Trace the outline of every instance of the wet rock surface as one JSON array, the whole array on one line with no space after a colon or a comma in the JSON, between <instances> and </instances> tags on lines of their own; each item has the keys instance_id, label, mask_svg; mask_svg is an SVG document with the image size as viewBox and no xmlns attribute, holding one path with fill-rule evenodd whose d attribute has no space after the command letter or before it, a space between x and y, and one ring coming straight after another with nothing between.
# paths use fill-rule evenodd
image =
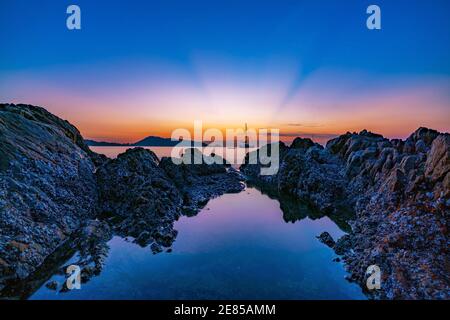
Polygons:
<instances>
[{"instance_id":1,"label":"wet rock surface","mask_svg":"<svg viewBox=\"0 0 450 320\"><path fill-rule=\"evenodd\" d=\"M176 165L168 158L158 159L152 152L139 148L129 150L113 161L90 151L76 127L41 108L27 105L0 104L0 296L26 298L37 288L45 284L52 273L65 274L67 265L60 264L76 254L76 263L82 268L82 282L100 273L109 250L107 243L115 233L150 249L153 253L168 252L176 236L172 223L182 214L195 214L211 198L229 192L240 192L244 187L241 174L226 164L207 164L204 157L199 164ZM450 298L448 239L450 197L450 135L421 127L406 140L389 140L371 132L348 133L330 141L325 148L307 139L298 138L290 148L280 142L280 169L276 175L266 176L259 175L261 165L244 164L241 169L250 179L275 190L279 194L288 194L306 203L318 212L337 218L351 210L355 215L348 234L336 240L323 234L320 238L342 256L352 280L365 286L367 266L377 264L382 270L382 289L367 293L375 298L446 299ZM300 220L298 206L285 202L285 221ZM65 291L64 285L50 282L48 288ZM186 153L198 158L199 152L191 150Z\"/></svg>"},{"instance_id":2,"label":"wet rock surface","mask_svg":"<svg viewBox=\"0 0 450 320\"><path fill-rule=\"evenodd\" d=\"M121 154L116 158L108 161L96 171L99 191L99 214L110 222L116 232L124 237L129 236L133 237L137 243L143 246L156 242L160 245L170 246L176 236L176 232L173 229L173 223L181 214L182 199L180 193L174 184L159 166L159 160L152 151L141 148L133 148Z\"/></svg>"},{"instance_id":3,"label":"wet rock surface","mask_svg":"<svg viewBox=\"0 0 450 320\"><path fill-rule=\"evenodd\" d=\"M334 240L328 232L324 232L317 237L322 243L323 243L328 246L332 248L335 246L335 242Z\"/></svg>"},{"instance_id":4,"label":"wet rock surface","mask_svg":"<svg viewBox=\"0 0 450 320\"><path fill-rule=\"evenodd\" d=\"M450 135L425 128L420 128L404 141L398 139L390 140L365 130L359 133L348 133L328 142L325 149L298 138L293 146L282 150L279 173L269 178L259 175L258 165L244 164L241 169L251 180L267 183L281 191L288 192L308 202L313 208L337 214L350 208L356 216L350 223L353 228L349 234L337 240L335 244L325 235L320 238L333 247L336 253L342 256L350 275L350 280L358 282L364 289L367 277L366 270L368 266L377 264L382 270L382 290L370 291L368 295L376 298L431 299L437 298L448 299L450 295L448 239L450 192Z\"/></svg>"},{"instance_id":5,"label":"wet rock surface","mask_svg":"<svg viewBox=\"0 0 450 320\"><path fill-rule=\"evenodd\" d=\"M179 166L173 166L170 158L160 162L153 152L141 148L129 149L115 159L110 159L89 150L78 130L69 123L51 114L42 108L28 105L0 104L0 297L13 297L26 298L56 272L64 275L66 266L54 267L76 254L77 258L76 264L82 269L82 282L100 273L109 251L107 243L114 234L124 237L130 237L135 243L148 248L154 253L169 251L177 233L172 224L182 214L195 214L211 198L227 192L238 192L244 188L240 174L223 164L209 165L205 163ZM63 284L49 283L47 287L63 291L67 289Z\"/></svg>"},{"instance_id":6,"label":"wet rock surface","mask_svg":"<svg viewBox=\"0 0 450 320\"><path fill-rule=\"evenodd\" d=\"M86 146L78 130L69 123L56 117L39 107L24 105L0 104L0 291L7 281L27 278L58 246L63 244L70 235L81 226L82 222L94 216L97 202L97 187L94 172L96 162L100 162L103 157L94 155Z\"/></svg>"},{"instance_id":7,"label":"wet rock surface","mask_svg":"<svg viewBox=\"0 0 450 320\"><path fill-rule=\"evenodd\" d=\"M293 147L287 147L281 142L279 143L280 157L279 169L276 175L260 175L260 164L248 164L249 156L246 157L245 162L240 169L251 180L268 184L276 187L281 193L293 195L309 203L312 208L331 214L343 209L346 205L344 197L345 187L346 182L345 178L345 174L342 169L342 161L337 157L332 155L329 151L307 139L295 138ZM259 150L253 152L258 154ZM304 140L307 142L300 142Z\"/></svg>"},{"instance_id":8,"label":"wet rock surface","mask_svg":"<svg viewBox=\"0 0 450 320\"><path fill-rule=\"evenodd\" d=\"M86 284L91 278L100 274L103 269L105 261L109 253L108 241L112 238L113 234L111 228L105 221L93 220L87 220L83 224L64 244L55 249L35 271L23 280L11 283L0 292L0 298L15 299L27 299L38 289L44 285L49 289L64 292L68 291L66 280L68 276L68 267L72 265L78 266L81 272L80 274L81 282ZM53 275L58 275L63 277L63 281L47 280Z\"/></svg>"},{"instance_id":9,"label":"wet rock surface","mask_svg":"<svg viewBox=\"0 0 450 320\"><path fill-rule=\"evenodd\" d=\"M205 206L209 199L219 196L225 193L236 193L241 191L246 187L242 182L244 179L240 173L225 163L223 159L217 156L213 158L209 156L203 156L201 152L197 149L187 149L179 161L186 160L182 163L174 163L171 158L162 158L160 166L181 192L183 199L183 209L186 214L196 214L201 208Z\"/></svg>"}]
</instances>

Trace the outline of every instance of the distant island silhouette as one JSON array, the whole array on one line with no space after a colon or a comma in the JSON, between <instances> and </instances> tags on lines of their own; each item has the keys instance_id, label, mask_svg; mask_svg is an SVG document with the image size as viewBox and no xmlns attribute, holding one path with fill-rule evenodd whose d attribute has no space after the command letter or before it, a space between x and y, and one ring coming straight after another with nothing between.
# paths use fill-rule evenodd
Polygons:
<instances>
[{"instance_id":1,"label":"distant island silhouette","mask_svg":"<svg viewBox=\"0 0 450 320\"><path fill-rule=\"evenodd\" d=\"M88 146L131 146L152 147L156 146L167 147L172 147L177 145L181 141L175 140L171 140L171 138L166 138L155 136L149 136L145 138L134 143L120 143L112 142L98 141L87 139L85 141ZM206 144L202 142L202 146L206 146ZM190 141L192 146L193 142L194 141Z\"/></svg>"}]
</instances>

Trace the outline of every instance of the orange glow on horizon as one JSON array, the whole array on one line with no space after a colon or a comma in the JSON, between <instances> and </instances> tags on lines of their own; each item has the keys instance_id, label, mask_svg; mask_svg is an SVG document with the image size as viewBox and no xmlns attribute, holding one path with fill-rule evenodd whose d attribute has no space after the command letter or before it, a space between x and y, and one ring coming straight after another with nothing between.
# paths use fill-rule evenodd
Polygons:
<instances>
[{"instance_id":1,"label":"orange glow on horizon","mask_svg":"<svg viewBox=\"0 0 450 320\"><path fill-rule=\"evenodd\" d=\"M277 67L258 77L236 74L227 74L225 70L211 68L199 73L200 83L177 76L160 79L134 78L108 77L97 79L101 84L100 88L74 87L59 84L59 73L39 77L24 73L11 76L0 84L0 93L7 102L39 105L76 126L85 138L100 141L128 143L135 142L151 135L169 138L175 129L182 128L192 131L195 120L203 120L203 129L216 128L220 130L242 128L246 122L250 128L276 128L280 130L281 140L290 142L297 136L312 137L322 143L330 138L349 131L359 131L366 129L390 138L405 138L422 125L444 132L450 131L450 78L409 79L390 79L367 87L365 75L340 74L325 72L318 72L305 78L293 94L288 94L294 77L287 67L282 73ZM114 82L115 78L122 80L119 84Z\"/></svg>"}]
</instances>

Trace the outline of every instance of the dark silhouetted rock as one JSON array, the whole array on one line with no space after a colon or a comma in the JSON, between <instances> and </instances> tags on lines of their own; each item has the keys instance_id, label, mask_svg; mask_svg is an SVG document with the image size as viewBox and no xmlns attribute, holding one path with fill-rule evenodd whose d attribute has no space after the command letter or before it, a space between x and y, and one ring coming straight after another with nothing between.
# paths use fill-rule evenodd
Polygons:
<instances>
[{"instance_id":1,"label":"dark silhouetted rock","mask_svg":"<svg viewBox=\"0 0 450 320\"><path fill-rule=\"evenodd\" d=\"M298 137L294 139L290 147L292 149L308 149L311 147L316 146L320 148L324 148L322 146L318 144L313 142L310 138L302 138Z\"/></svg>"},{"instance_id":2,"label":"dark silhouetted rock","mask_svg":"<svg viewBox=\"0 0 450 320\"><path fill-rule=\"evenodd\" d=\"M344 235L336 241L336 243L334 247L336 254L341 255L342 255L348 252L352 247L351 239L349 235Z\"/></svg>"},{"instance_id":3,"label":"dark silhouetted rock","mask_svg":"<svg viewBox=\"0 0 450 320\"><path fill-rule=\"evenodd\" d=\"M341 255L350 273L349 278L365 286L367 267L374 264L379 266L383 274L382 289L369 293L378 298L429 299L448 299L450 295L450 285L448 279L449 244L448 233L450 202L450 135L425 128L420 128L404 141L398 139L390 140L364 130L359 133L347 133L328 142L324 151L312 146L305 148L289 148L283 152L280 162L280 170L275 177L258 177L258 165L242 167L242 171L252 179L293 195L310 203L314 208L338 214L345 207L350 207L355 214L350 233L340 238L333 247L336 253ZM323 240L331 244L330 239L324 235Z\"/></svg>"},{"instance_id":4,"label":"dark silhouetted rock","mask_svg":"<svg viewBox=\"0 0 450 320\"><path fill-rule=\"evenodd\" d=\"M0 104L0 289L3 282L26 278L42 264L45 258L49 255L89 218L94 217L97 200L97 187L94 173L96 162L101 162L103 158L91 152L86 145L78 130L69 123L51 114L42 108L26 105Z\"/></svg>"},{"instance_id":5,"label":"dark silhouetted rock","mask_svg":"<svg viewBox=\"0 0 450 320\"><path fill-rule=\"evenodd\" d=\"M133 238L136 243L142 246L150 245L154 253L161 252L163 247L169 248L178 234L173 228L173 222L183 213L194 214L211 198L227 192L239 192L244 188L242 175L226 163L214 164L174 165L170 159L166 159L161 163L153 152L140 148L130 149L113 160L97 154L90 150L76 128L69 123L49 113L43 108L26 105L0 104L0 296L16 295L15 287L20 287L21 295L29 295L52 267L45 264L57 263L61 258L65 261L76 251L79 255L77 263L82 269L81 276L83 282L100 273L109 251L108 242L114 234ZM193 149L188 154L199 156ZM62 293L68 289L63 284ZM63 266L61 273L66 272Z\"/></svg>"},{"instance_id":6,"label":"dark silhouetted rock","mask_svg":"<svg viewBox=\"0 0 450 320\"><path fill-rule=\"evenodd\" d=\"M320 241L326 245L331 248L333 248L335 244L335 242L331 235L327 232L323 232L317 237Z\"/></svg>"},{"instance_id":7,"label":"dark silhouetted rock","mask_svg":"<svg viewBox=\"0 0 450 320\"><path fill-rule=\"evenodd\" d=\"M434 182L443 181L445 177L450 171L450 134L441 134L433 141L430 152L429 152L425 166L425 174L430 177L431 181ZM448 184L444 189L449 190Z\"/></svg>"},{"instance_id":8,"label":"dark silhouetted rock","mask_svg":"<svg viewBox=\"0 0 450 320\"><path fill-rule=\"evenodd\" d=\"M170 158L165 157L161 159L160 167L175 184L180 191L184 200L183 207L185 211L191 214L195 213L207 203L210 199L221 195L225 193L236 193L241 191L246 187L242 182L243 178L236 170L228 166L223 159L216 155L212 158L209 156L205 156L197 149L187 149L183 156L184 162L177 164Z\"/></svg>"},{"instance_id":9,"label":"dark silhouetted rock","mask_svg":"<svg viewBox=\"0 0 450 320\"><path fill-rule=\"evenodd\" d=\"M48 289L53 290L57 290L58 284L56 281L51 281L49 282L45 285Z\"/></svg>"},{"instance_id":10,"label":"dark silhouetted rock","mask_svg":"<svg viewBox=\"0 0 450 320\"><path fill-rule=\"evenodd\" d=\"M114 230L124 236L133 236L138 243L144 246L153 241L159 241L170 246L176 235L173 229L173 222L181 215L182 199L180 192L175 186L173 182L159 166L159 160L152 151L141 148L133 148L121 154L115 159L110 160L96 171L99 191L99 211L104 217L109 217L113 224Z\"/></svg>"}]
</instances>

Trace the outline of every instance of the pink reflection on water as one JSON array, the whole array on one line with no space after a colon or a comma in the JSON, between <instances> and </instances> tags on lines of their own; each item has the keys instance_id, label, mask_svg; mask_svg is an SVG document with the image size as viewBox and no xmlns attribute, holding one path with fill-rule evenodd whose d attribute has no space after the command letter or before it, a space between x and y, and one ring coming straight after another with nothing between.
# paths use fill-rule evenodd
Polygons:
<instances>
[{"instance_id":1,"label":"pink reflection on water","mask_svg":"<svg viewBox=\"0 0 450 320\"><path fill-rule=\"evenodd\" d=\"M173 248L175 252L207 252L217 250L220 246L221 250L237 250L243 247L258 247L270 249L281 247L289 251L307 251L316 249L322 245L315 237L324 231L328 231L335 239L345 234L327 217L314 220L307 217L295 223L288 223L283 220L283 214L278 201L272 199L253 188L249 188L238 194L227 194L212 200L208 204L195 218L189 217L182 217L174 224L179 233Z\"/></svg>"}]
</instances>

